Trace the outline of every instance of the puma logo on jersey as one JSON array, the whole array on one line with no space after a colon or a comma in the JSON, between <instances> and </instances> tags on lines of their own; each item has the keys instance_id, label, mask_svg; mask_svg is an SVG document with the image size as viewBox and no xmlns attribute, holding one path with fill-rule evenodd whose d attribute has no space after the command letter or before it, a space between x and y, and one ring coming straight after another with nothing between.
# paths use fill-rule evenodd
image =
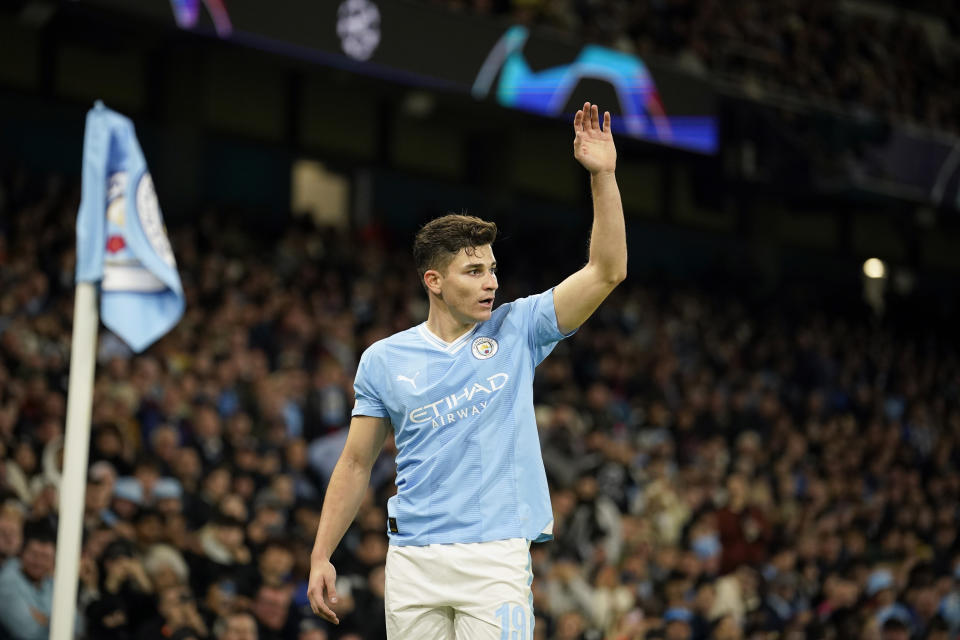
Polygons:
<instances>
[{"instance_id":1,"label":"puma logo on jersey","mask_svg":"<svg viewBox=\"0 0 960 640\"><path fill-rule=\"evenodd\" d=\"M419 375L420 371L417 371L413 378L410 378L403 375L397 375L397 381L404 381L408 382L412 385L415 390L416 388L416 379Z\"/></svg>"}]
</instances>

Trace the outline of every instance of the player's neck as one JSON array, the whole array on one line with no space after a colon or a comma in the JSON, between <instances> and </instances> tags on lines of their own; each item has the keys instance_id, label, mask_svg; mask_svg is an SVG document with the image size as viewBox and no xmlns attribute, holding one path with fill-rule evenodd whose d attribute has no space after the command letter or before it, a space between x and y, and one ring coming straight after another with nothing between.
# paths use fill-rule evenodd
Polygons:
<instances>
[{"instance_id":1,"label":"player's neck","mask_svg":"<svg viewBox=\"0 0 960 640\"><path fill-rule=\"evenodd\" d=\"M448 309L442 309L432 304L430 308L426 324L427 328L433 335L450 344L471 330L477 323L472 320L466 323L460 321L452 315Z\"/></svg>"}]
</instances>

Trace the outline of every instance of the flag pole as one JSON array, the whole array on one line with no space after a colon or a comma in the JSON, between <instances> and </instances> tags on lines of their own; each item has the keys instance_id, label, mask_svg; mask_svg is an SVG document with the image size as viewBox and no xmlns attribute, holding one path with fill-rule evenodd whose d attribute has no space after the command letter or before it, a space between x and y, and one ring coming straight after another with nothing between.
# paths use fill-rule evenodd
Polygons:
<instances>
[{"instance_id":1,"label":"flag pole","mask_svg":"<svg viewBox=\"0 0 960 640\"><path fill-rule=\"evenodd\" d=\"M74 632L87 470L99 312L97 307L96 284L89 282L78 282L76 286L67 408L63 469L59 492L59 515L56 550L51 628L50 640L72 640Z\"/></svg>"}]
</instances>

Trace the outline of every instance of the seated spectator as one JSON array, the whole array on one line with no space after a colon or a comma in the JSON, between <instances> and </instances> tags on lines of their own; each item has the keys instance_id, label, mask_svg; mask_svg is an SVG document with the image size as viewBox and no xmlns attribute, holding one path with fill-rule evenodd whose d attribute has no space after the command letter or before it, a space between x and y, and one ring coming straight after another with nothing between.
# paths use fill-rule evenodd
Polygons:
<instances>
[{"instance_id":1,"label":"seated spectator","mask_svg":"<svg viewBox=\"0 0 960 640\"><path fill-rule=\"evenodd\" d=\"M664 636L665 640L691 640L692 636L692 627L693 615L687 608L671 608L666 611L663 618L664 622Z\"/></svg>"},{"instance_id":2,"label":"seated spectator","mask_svg":"<svg viewBox=\"0 0 960 640\"><path fill-rule=\"evenodd\" d=\"M186 635L195 634L204 639L208 634L207 626L199 613L196 602L186 586L176 585L164 589L158 593L158 615L147 621L141 626L136 635L137 640L171 640L178 632Z\"/></svg>"},{"instance_id":3,"label":"seated spectator","mask_svg":"<svg viewBox=\"0 0 960 640\"><path fill-rule=\"evenodd\" d=\"M881 624L880 628L881 632L881 640L909 640L910 636L906 623L900 619L895 617L891 617Z\"/></svg>"},{"instance_id":4,"label":"seated spectator","mask_svg":"<svg viewBox=\"0 0 960 640\"><path fill-rule=\"evenodd\" d=\"M23 548L19 556L8 559L0 571L0 625L12 640L44 640L48 637L53 595L53 575L55 552L55 534L44 522L30 523L25 527Z\"/></svg>"},{"instance_id":5,"label":"seated spectator","mask_svg":"<svg viewBox=\"0 0 960 640\"><path fill-rule=\"evenodd\" d=\"M213 629L216 635L218 628L222 628L228 616L237 611L245 611L249 609L250 599L239 594L236 583L232 579L227 578L211 583L200 605L200 612L209 627Z\"/></svg>"},{"instance_id":6,"label":"seated spectator","mask_svg":"<svg viewBox=\"0 0 960 640\"><path fill-rule=\"evenodd\" d=\"M95 634L118 638L132 637L136 630L156 613L154 589L133 544L120 538L108 544L101 555L98 570L99 579L98 598L88 605L86 612L89 623L91 637L101 637Z\"/></svg>"},{"instance_id":7,"label":"seated spectator","mask_svg":"<svg viewBox=\"0 0 960 640\"><path fill-rule=\"evenodd\" d=\"M0 567L9 559L19 555L23 541L24 514L22 508L14 500L9 500L0 505Z\"/></svg>"},{"instance_id":8,"label":"seated spectator","mask_svg":"<svg viewBox=\"0 0 960 640\"><path fill-rule=\"evenodd\" d=\"M293 590L291 586L272 586L264 584L258 588L251 608L258 622L258 639L263 640L283 640L292 635L299 624L299 617L292 614L291 609Z\"/></svg>"},{"instance_id":9,"label":"seated spectator","mask_svg":"<svg viewBox=\"0 0 960 640\"><path fill-rule=\"evenodd\" d=\"M143 564L155 592L171 586L189 584L189 569L181 553L175 548L166 544L153 545L145 554Z\"/></svg>"},{"instance_id":10,"label":"seated spectator","mask_svg":"<svg viewBox=\"0 0 960 640\"><path fill-rule=\"evenodd\" d=\"M328 640L329 636L323 622L316 618L305 618L300 623L296 640ZM366 640L376 640L381 637L385 637L385 631L380 635L367 635L361 636Z\"/></svg>"},{"instance_id":11,"label":"seated spectator","mask_svg":"<svg viewBox=\"0 0 960 640\"><path fill-rule=\"evenodd\" d=\"M259 640L258 631L256 620L251 613L244 611L237 611L228 614L219 620L217 625L214 629L214 634L217 640Z\"/></svg>"}]
</instances>

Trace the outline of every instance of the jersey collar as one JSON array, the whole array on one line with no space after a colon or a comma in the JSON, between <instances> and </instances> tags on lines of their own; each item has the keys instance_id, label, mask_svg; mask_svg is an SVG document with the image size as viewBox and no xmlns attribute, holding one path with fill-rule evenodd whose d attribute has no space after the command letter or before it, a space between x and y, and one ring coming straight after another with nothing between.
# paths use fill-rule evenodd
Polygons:
<instances>
[{"instance_id":1,"label":"jersey collar","mask_svg":"<svg viewBox=\"0 0 960 640\"><path fill-rule=\"evenodd\" d=\"M451 342L445 341L430 330L425 322L420 324L417 328L422 338L432 345L448 353L452 354L458 352L468 341L470 337L477 329L480 323L475 324L472 328Z\"/></svg>"}]
</instances>

